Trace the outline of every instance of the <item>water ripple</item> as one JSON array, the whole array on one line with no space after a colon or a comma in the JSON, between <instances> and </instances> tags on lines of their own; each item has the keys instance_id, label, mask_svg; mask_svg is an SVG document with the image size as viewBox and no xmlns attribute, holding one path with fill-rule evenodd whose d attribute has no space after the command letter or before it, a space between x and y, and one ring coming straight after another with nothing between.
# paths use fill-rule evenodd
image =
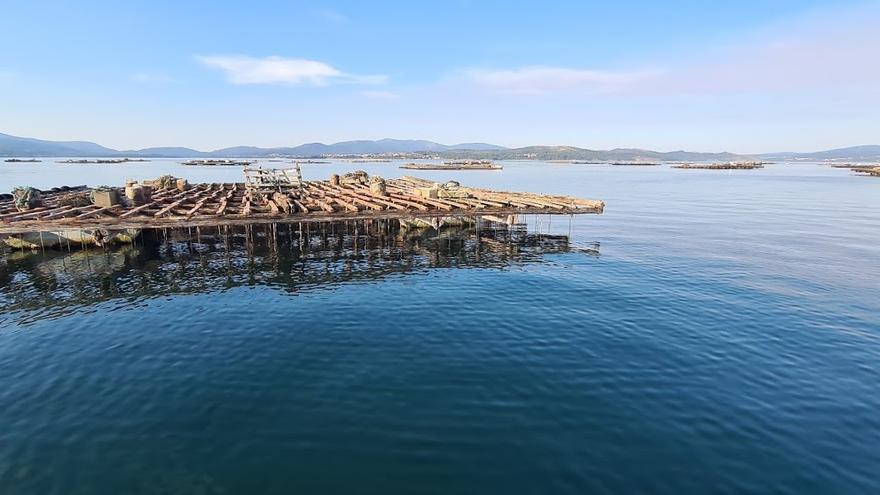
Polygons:
<instances>
[{"instance_id":1,"label":"water ripple","mask_svg":"<svg viewBox=\"0 0 880 495\"><path fill-rule=\"evenodd\" d=\"M475 178L552 192L602 196L610 205L604 216L573 219L526 218L531 236L518 244L490 238L477 243L471 234L366 241L350 233L304 248L282 241L280 249L234 237L230 246L211 238L122 251L5 258L0 266L0 493L326 493L330 492L421 493L704 493L708 492L871 493L880 490L875 472L880 463L880 297L880 245L878 181L839 175L818 166L771 166L761 173L735 175L681 174L674 170L630 171L553 166L554 174L537 174L514 163L499 176Z\"/></svg>"}]
</instances>

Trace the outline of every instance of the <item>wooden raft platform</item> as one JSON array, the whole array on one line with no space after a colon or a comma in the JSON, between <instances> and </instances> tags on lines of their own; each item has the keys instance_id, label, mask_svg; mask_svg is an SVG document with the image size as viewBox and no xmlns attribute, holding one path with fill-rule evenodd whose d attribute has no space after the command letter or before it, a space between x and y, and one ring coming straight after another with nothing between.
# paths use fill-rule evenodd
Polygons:
<instances>
[{"instance_id":1,"label":"wooden raft platform","mask_svg":"<svg viewBox=\"0 0 880 495\"><path fill-rule=\"evenodd\" d=\"M88 195L89 189L43 192L41 205L20 212L13 199L0 200L0 234L18 234L66 229L132 229L287 222L314 222L356 219L400 219L420 217L531 214L600 214L604 208L603 201L578 199L571 197L497 191L459 186L455 182L443 184L412 177L386 180L376 177L370 178L372 182L382 181L383 191L377 192L366 179L359 183L347 183L334 176L330 181L301 181L273 192L261 191L246 183L206 183L183 186L170 185L153 191L151 197L138 205L127 199L118 188L121 203L111 206L99 206L91 203L79 206L69 201L70 194Z\"/></svg>"},{"instance_id":2,"label":"wooden raft platform","mask_svg":"<svg viewBox=\"0 0 880 495\"><path fill-rule=\"evenodd\" d=\"M862 175L867 175L871 176L880 177L880 166L876 166L874 167L852 167L851 170L856 173Z\"/></svg>"},{"instance_id":3,"label":"wooden raft platform","mask_svg":"<svg viewBox=\"0 0 880 495\"><path fill-rule=\"evenodd\" d=\"M503 165L488 163L466 164L458 164L446 163L442 164L422 163L407 163L399 166L400 169L425 170L455 171L460 170L503 170Z\"/></svg>"},{"instance_id":4,"label":"wooden raft platform","mask_svg":"<svg viewBox=\"0 0 880 495\"><path fill-rule=\"evenodd\" d=\"M720 170L747 170L760 169L764 168L764 162L730 162L728 163L713 163L709 164L701 163L687 163L674 165L670 168L683 169L697 169Z\"/></svg>"}]
</instances>

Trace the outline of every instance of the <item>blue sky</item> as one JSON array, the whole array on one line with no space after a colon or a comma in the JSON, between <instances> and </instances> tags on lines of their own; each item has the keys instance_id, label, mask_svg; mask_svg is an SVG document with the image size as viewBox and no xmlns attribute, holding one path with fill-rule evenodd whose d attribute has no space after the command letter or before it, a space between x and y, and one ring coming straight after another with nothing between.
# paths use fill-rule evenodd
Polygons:
<instances>
[{"instance_id":1,"label":"blue sky","mask_svg":"<svg viewBox=\"0 0 880 495\"><path fill-rule=\"evenodd\" d=\"M503 1L387 2L128 2L3 0L0 61L0 132L47 139L85 139L120 149L179 144L207 150L232 145L283 146L307 142L390 137L434 140L446 143L484 141L505 145L566 144L592 148L634 147L747 152L818 149L880 142L880 1L739 1L525 2Z\"/></svg>"}]
</instances>

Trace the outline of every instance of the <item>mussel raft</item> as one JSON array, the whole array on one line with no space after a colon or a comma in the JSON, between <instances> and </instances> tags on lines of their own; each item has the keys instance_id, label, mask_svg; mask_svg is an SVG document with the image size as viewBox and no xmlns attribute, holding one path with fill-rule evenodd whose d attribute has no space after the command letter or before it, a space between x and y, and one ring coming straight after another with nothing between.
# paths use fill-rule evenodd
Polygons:
<instances>
[{"instance_id":1,"label":"mussel raft","mask_svg":"<svg viewBox=\"0 0 880 495\"><path fill-rule=\"evenodd\" d=\"M269 169L245 170L246 182L189 184L185 179L165 176L153 181L129 182L123 187L105 187L90 189L80 186L41 191L31 188L17 188L12 195L0 196L0 235L9 246L37 248L68 244L88 244L103 245L114 242L130 242L141 229L154 228L301 222L319 222L358 219L398 219L404 224L436 225L432 218L446 219L490 215L499 216L523 214L601 214L605 202L564 196L502 191L465 187L454 181L440 183L413 177L388 180L359 171L343 175L333 175L327 181L302 181L299 172Z\"/></svg>"},{"instance_id":2,"label":"mussel raft","mask_svg":"<svg viewBox=\"0 0 880 495\"><path fill-rule=\"evenodd\" d=\"M855 167L851 169L856 174L869 176L880 177L880 166L874 166L872 167Z\"/></svg>"}]
</instances>

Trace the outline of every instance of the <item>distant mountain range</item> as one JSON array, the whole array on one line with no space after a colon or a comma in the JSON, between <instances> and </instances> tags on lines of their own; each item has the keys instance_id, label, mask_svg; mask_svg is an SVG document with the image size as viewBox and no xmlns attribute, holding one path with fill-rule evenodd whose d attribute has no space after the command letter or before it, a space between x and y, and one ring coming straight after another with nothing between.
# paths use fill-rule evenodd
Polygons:
<instances>
[{"instance_id":1,"label":"distant mountain range","mask_svg":"<svg viewBox=\"0 0 880 495\"><path fill-rule=\"evenodd\" d=\"M839 161L880 161L880 145L864 145L816 152L805 153L791 152L772 153L761 155L762 159L775 160L793 160L816 161L830 160Z\"/></svg>"},{"instance_id":2,"label":"distant mountain range","mask_svg":"<svg viewBox=\"0 0 880 495\"><path fill-rule=\"evenodd\" d=\"M486 151L467 151L451 150L443 153L444 157L454 158L505 159L567 160L600 161L705 161L709 160L726 161L746 159L751 157L726 152L716 153L689 152L685 151L662 152L640 149L628 149L594 150L568 146L530 146L519 148L490 150Z\"/></svg>"},{"instance_id":3,"label":"distant mountain range","mask_svg":"<svg viewBox=\"0 0 880 495\"><path fill-rule=\"evenodd\" d=\"M115 157L149 158L276 157L320 157L330 155L352 155L404 153L418 153L435 154L445 158L516 159L608 161L723 161L750 159L779 160L823 160L880 161L880 146L874 145L853 147L809 153L772 153L756 155L744 155L726 152L708 153L682 151L662 152L640 149L593 150L569 146L533 146L518 148L510 148L484 143L467 143L447 145L425 140L398 140L394 139L347 141L332 144L310 143L292 147L265 148L242 146L221 149L205 152L183 147L156 147L137 150L116 150L86 141L52 141L12 136L0 133L0 156L23 157Z\"/></svg>"},{"instance_id":4,"label":"distant mountain range","mask_svg":"<svg viewBox=\"0 0 880 495\"><path fill-rule=\"evenodd\" d=\"M311 143L290 147L265 148L242 146L226 148L205 152L183 147L156 147L137 150L115 150L91 142L77 141L52 141L12 136L0 133L0 156L17 156L100 157L176 157L184 158L197 157L252 157L256 158L274 156L311 157L332 154L340 155L351 154L411 153L420 152L439 153L449 151L481 151L504 150L504 147L483 143L465 143L453 145L446 145L426 140L405 140L385 139L374 141L367 140L338 142L333 144Z\"/></svg>"}]
</instances>

